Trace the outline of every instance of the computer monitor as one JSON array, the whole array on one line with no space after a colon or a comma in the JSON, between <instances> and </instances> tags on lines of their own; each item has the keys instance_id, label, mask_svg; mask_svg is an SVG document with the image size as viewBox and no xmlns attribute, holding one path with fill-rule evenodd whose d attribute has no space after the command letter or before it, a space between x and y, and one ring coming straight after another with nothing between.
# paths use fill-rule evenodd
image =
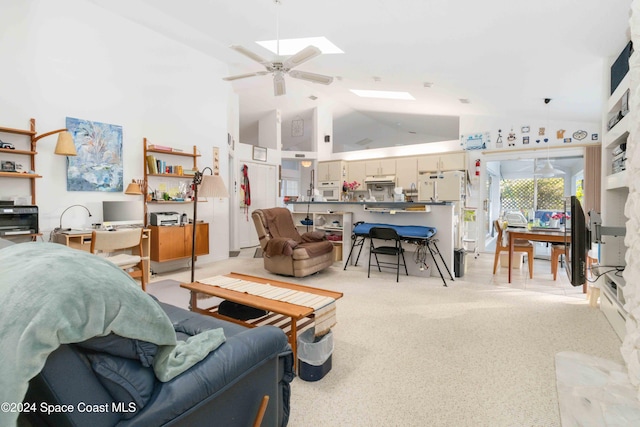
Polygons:
<instances>
[{"instance_id":1,"label":"computer monitor","mask_svg":"<svg viewBox=\"0 0 640 427\"><path fill-rule=\"evenodd\" d=\"M103 225L116 227L125 226L143 226L144 222L144 214L143 203L139 201L103 201Z\"/></svg>"}]
</instances>

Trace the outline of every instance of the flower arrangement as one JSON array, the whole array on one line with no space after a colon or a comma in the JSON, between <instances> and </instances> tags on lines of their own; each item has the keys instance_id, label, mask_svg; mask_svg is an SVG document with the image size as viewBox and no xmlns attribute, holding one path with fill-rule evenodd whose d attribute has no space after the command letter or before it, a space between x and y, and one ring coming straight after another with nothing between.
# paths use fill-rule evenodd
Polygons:
<instances>
[{"instance_id":1,"label":"flower arrangement","mask_svg":"<svg viewBox=\"0 0 640 427\"><path fill-rule=\"evenodd\" d=\"M556 213L554 213L551 217L551 219L563 219L565 216L565 214L560 212Z\"/></svg>"},{"instance_id":2,"label":"flower arrangement","mask_svg":"<svg viewBox=\"0 0 640 427\"><path fill-rule=\"evenodd\" d=\"M359 188L361 184L356 181L354 181L349 183L345 181L343 183L343 191L354 191L358 188Z\"/></svg>"}]
</instances>

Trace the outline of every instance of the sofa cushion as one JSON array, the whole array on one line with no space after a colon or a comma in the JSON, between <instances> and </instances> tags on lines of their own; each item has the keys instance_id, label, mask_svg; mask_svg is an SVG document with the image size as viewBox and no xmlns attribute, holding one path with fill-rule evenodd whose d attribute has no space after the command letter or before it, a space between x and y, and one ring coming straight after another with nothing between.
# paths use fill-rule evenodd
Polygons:
<instances>
[{"instance_id":1,"label":"sofa cushion","mask_svg":"<svg viewBox=\"0 0 640 427\"><path fill-rule=\"evenodd\" d=\"M144 367L148 367L152 366L153 361L158 349L158 345L145 341L127 338L112 333L105 336L95 337L77 344L81 348L96 352L101 352L120 357L139 360Z\"/></svg>"},{"instance_id":2,"label":"sofa cushion","mask_svg":"<svg viewBox=\"0 0 640 427\"><path fill-rule=\"evenodd\" d=\"M155 386L156 380L154 372L152 368L143 366L136 360L97 353L86 354L91 362L91 366L99 380L112 396L115 402L120 403L124 409L123 418L127 419L132 417L147 404L152 394Z\"/></svg>"}]
</instances>

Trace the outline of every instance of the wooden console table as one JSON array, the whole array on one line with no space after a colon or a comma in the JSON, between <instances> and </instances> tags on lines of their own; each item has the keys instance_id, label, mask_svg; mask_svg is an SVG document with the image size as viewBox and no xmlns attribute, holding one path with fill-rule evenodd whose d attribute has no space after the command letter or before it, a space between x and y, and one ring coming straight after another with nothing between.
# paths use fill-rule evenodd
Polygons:
<instances>
[{"instance_id":1,"label":"wooden console table","mask_svg":"<svg viewBox=\"0 0 640 427\"><path fill-rule=\"evenodd\" d=\"M68 233L63 232L51 234L51 240L56 243L65 245L72 248L89 252L91 244L92 232L91 230L81 231L82 232L72 231ZM149 260L150 252L150 244L151 230L147 229L143 229L142 235L143 239L142 244L143 252L142 256L148 259L143 260L145 280L146 283L149 283L150 275L150 264Z\"/></svg>"},{"instance_id":2,"label":"wooden console table","mask_svg":"<svg viewBox=\"0 0 640 427\"><path fill-rule=\"evenodd\" d=\"M259 323L264 324L265 320L274 319L268 324L276 324L283 315L291 320L280 328L291 327L287 334L297 366L297 336L298 330L314 322L315 308L290 303L223 288L217 286L194 282L179 285L191 291L191 300L190 305L191 311L212 316L248 327L256 327ZM267 316L248 321L243 321L225 316L218 313L218 305L206 308L198 307L198 293L216 297L252 307L268 311ZM336 300L342 297L342 293L285 282L236 273L229 273L224 276L260 284L267 284L275 287L284 288L331 298ZM299 320L303 322L298 324Z\"/></svg>"}]
</instances>

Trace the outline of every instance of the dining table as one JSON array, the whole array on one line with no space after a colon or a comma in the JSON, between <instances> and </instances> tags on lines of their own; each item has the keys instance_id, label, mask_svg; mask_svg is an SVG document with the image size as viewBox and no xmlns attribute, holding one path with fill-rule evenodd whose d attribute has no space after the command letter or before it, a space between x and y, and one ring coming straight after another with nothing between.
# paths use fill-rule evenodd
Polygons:
<instances>
[{"instance_id":1,"label":"dining table","mask_svg":"<svg viewBox=\"0 0 640 427\"><path fill-rule=\"evenodd\" d=\"M511 283L512 277L512 260L514 253L514 242L519 239L542 242L555 243L560 243L564 244L566 239L569 235L565 233L565 228L563 227L558 228L544 227L532 227L531 229L524 227L508 227L507 229L509 253L508 270L508 283Z\"/></svg>"}]
</instances>

